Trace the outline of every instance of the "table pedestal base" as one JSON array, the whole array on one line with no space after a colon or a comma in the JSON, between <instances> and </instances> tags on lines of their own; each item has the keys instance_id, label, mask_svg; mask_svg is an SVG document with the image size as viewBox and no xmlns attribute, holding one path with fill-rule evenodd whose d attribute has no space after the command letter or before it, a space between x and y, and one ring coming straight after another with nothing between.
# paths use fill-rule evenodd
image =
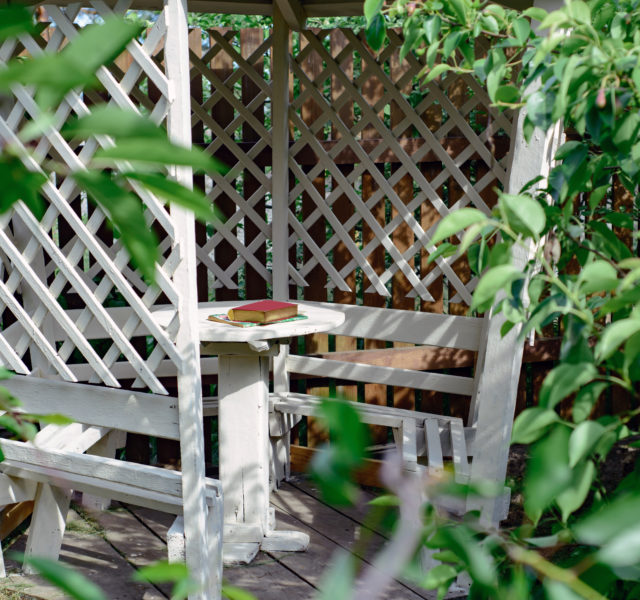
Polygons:
<instances>
[{"instance_id":1,"label":"table pedestal base","mask_svg":"<svg viewBox=\"0 0 640 600\"><path fill-rule=\"evenodd\" d=\"M309 536L303 532L293 531L273 531L264 537L261 543L255 542L237 542L229 541L223 543L223 560L224 566L245 565L250 563L255 557L259 550L267 552L304 552L308 547L310 540Z\"/></svg>"}]
</instances>

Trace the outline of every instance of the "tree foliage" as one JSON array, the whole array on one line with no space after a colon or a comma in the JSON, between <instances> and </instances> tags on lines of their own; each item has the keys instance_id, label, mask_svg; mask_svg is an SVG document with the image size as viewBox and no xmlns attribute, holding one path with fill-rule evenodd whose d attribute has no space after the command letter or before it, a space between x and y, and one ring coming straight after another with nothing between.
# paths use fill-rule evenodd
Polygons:
<instances>
[{"instance_id":1,"label":"tree foliage","mask_svg":"<svg viewBox=\"0 0 640 600\"><path fill-rule=\"evenodd\" d=\"M638 186L640 182L640 7L636 0L567 0L565 6L549 13L536 7L522 12L475 0L396 1L387 6L380 0L365 0L368 41L375 50L383 47L388 17L404 19L402 55L412 52L423 61L425 81L455 73L471 75L485 86L494 105L500 109L525 109L524 134L529 140L537 129L544 133L561 124L568 133L567 140L558 150L549 177L531 180L520 190L498 191L498 203L490 215L471 207L454 212L441 221L432 241L440 244L439 255L466 254L480 279L473 296L473 310L501 312L506 320L503 332L518 326L523 337L552 324L562 336L559 361L543 382L538 406L526 409L514 422L513 441L530 445L530 458L524 484L525 524L512 531L488 531L471 515L456 524L428 509L423 532L426 547L438 549L441 562L420 583L443 595L461 571L472 579L470 598L640 598L640 528L632 514L640 508L640 465L612 491L601 483L603 463L614 447L630 449L638 445L640 362L640 262L637 253ZM635 399L633 409L612 414L595 411L617 387ZM628 213L612 205L613 185L623 185L634 200ZM532 257L524 269L515 262L515 253L525 251ZM460 245L449 241L454 234L460 235Z\"/></svg>"}]
</instances>

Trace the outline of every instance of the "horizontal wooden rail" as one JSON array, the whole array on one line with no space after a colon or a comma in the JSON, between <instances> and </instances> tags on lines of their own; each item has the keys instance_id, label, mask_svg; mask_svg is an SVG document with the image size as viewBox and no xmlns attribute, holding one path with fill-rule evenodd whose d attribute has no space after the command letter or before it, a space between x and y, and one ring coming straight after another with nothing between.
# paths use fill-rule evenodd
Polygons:
<instances>
[{"instance_id":1,"label":"horizontal wooden rail","mask_svg":"<svg viewBox=\"0 0 640 600\"><path fill-rule=\"evenodd\" d=\"M357 144L370 156L372 161L377 164L394 163L404 162L392 149L387 148L378 153L374 152L381 144L385 146L387 141L377 138L354 140L349 143ZM468 147L468 141L463 137L452 137L448 136L439 141L448 155L455 158ZM428 141L421 137L414 138L398 138L397 143L412 158ZM339 152L332 160L336 165L353 165L359 163L361 159L353 148L349 146ZM309 145L305 145L295 155L295 159L298 164L304 166L318 164L318 156ZM508 151L509 145L509 138L503 135L493 138L494 143L493 150L498 160L504 157ZM266 147L252 159L258 167L272 166L272 152L270 147ZM442 162L435 151L429 150L417 160L417 164ZM249 155L259 142L249 141L237 141L236 146ZM235 161L233 153L226 147L218 151L218 158L231 164ZM328 153L338 144L340 140L319 140L318 144ZM481 158L478 153L474 152L466 160L477 160ZM205 143L200 143L201 147L206 147Z\"/></svg>"},{"instance_id":2,"label":"horizontal wooden rail","mask_svg":"<svg viewBox=\"0 0 640 600\"><path fill-rule=\"evenodd\" d=\"M382 487L379 475L382 461L373 459L365 459L363 465L355 474L355 481L361 485L373 487ZM304 473L308 472L309 465L314 455L320 450L312 448L304 447L296 445L291 445L290 453L291 459L291 472Z\"/></svg>"},{"instance_id":3,"label":"horizontal wooden rail","mask_svg":"<svg viewBox=\"0 0 640 600\"><path fill-rule=\"evenodd\" d=\"M309 355L318 358L346 362L351 362L375 366L417 370L436 370L461 368L473 366L475 361L475 353L467 350L426 346L406 347L325 353ZM558 359L561 338L538 339L532 347L525 341L523 362L530 363L551 361Z\"/></svg>"}]
</instances>

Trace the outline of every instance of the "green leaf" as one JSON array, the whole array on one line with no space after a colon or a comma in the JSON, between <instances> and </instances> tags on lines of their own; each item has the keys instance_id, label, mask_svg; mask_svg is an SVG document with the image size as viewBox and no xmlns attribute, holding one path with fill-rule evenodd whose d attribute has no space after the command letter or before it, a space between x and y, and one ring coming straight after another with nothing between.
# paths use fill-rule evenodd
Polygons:
<instances>
[{"instance_id":1,"label":"green leaf","mask_svg":"<svg viewBox=\"0 0 640 600\"><path fill-rule=\"evenodd\" d=\"M511 443L529 444L534 442L544 435L550 426L560 420L558 414L553 410L541 407L530 407L521 412L514 421Z\"/></svg>"},{"instance_id":2,"label":"green leaf","mask_svg":"<svg viewBox=\"0 0 640 600\"><path fill-rule=\"evenodd\" d=\"M6 69L0 71L0 88L8 88L14 83L18 82L24 85L35 85L37 90L36 101L44 108L51 108L61 101L69 90L96 84L95 74L100 66L111 63L126 47L131 40L141 32L141 26L116 17L108 17L101 25L92 25L82 28L76 37L58 54L43 54L35 58L11 62Z\"/></svg>"},{"instance_id":3,"label":"green leaf","mask_svg":"<svg viewBox=\"0 0 640 600\"><path fill-rule=\"evenodd\" d=\"M6 6L0 7L0 43L8 39L16 37L21 34L27 33L27 34L35 32L32 13L23 6L13 5L15 6Z\"/></svg>"},{"instance_id":4,"label":"green leaf","mask_svg":"<svg viewBox=\"0 0 640 600\"><path fill-rule=\"evenodd\" d=\"M51 414L34 414L22 415L24 419L26 417L43 424L66 425L72 424L74 420L62 414L53 413Z\"/></svg>"},{"instance_id":5,"label":"green leaf","mask_svg":"<svg viewBox=\"0 0 640 600\"><path fill-rule=\"evenodd\" d=\"M518 102L520 98L520 89L512 85L504 85L497 88L495 95L495 102L500 103L513 104Z\"/></svg>"},{"instance_id":6,"label":"green leaf","mask_svg":"<svg viewBox=\"0 0 640 600\"><path fill-rule=\"evenodd\" d=\"M580 290L583 294L589 294L600 291L607 291L615 289L618 284L617 272L614 266L608 262L603 260L595 260L584 267L581 272L578 279Z\"/></svg>"},{"instance_id":7,"label":"green leaf","mask_svg":"<svg viewBox=\"0 0 640 600\"><path fill-rule=\"evenodd\" d=\"M430 44L427 50L426 55L426 64L429 70L434 68L434 67L440 46L440 40L436 39L435 41Z\"/></svg>"},{"instance_id":8,"label":"green leaf","mask_svg":"<svg viewBox=\"0 0 640 600\"><path fill-rule=\"evenodd\" d=\"M562 161L575 152L584 148L586 148L586 144L584 142L578 141L573 140L565 143L558 149L555 155L555 161Z\"/></svg>"},{"instance_id":9,"label":"green leaf","mask_svg":"<svg viewBox=\"0 0 640 600\"><path fill-rule=\"evenodd\" d=\"M605 360L611 356L628 338L640 331L640 318L635 318L632 317L616 321L606 326L595 348L595 353L596 359L600 361Z\"/></svg>"},{"instance_id":10,"label":"green leaf","mask_svg":"<svg viewBox=\"0 0 640 600\"><path fill-rule=\"evenodd\" d=\"M428 571L419 585L426 589L435 589L445 585L449 588L449 585L457 576L458 571L452 566L448 564L440 564Z\"/></svg>"},{"instance_id":11,"label":"green leaf","mask_svg":"<svg viewBox=\"0 0 640 600\"><path fill-rule=\"evenodd\" d=\"M132 579L139 582L165 583L178 581L189 577L189 572L187 566L183 563L170 563L166 561L159 561L148 566L142 567L133 574Z\"/></svg>"},{"instance_id":12,"label":"green leaf","mask_svg":"<svg viewBox=\"0 0 640 600\"><path fill-rule=\"evenodd\" d=\"M366 503L371 506L396 507L400 505L400 500L397 496L389 494L384 494L386 495L381 495Z\"/></svg>"},{"instance_id":13,"label":"green leaf","mask_svg":"<svg viewBox=\"0 0 640 600\"><path fill-rule=\"evenodd\" d=\"M439 548L444 547L454 552L465 565L475 585L490 589L496 584L496 571L494 561L485 544L480 543L467 528L460 524L455 526L441 528L437 535L444 543L438 545Z\"/></svg>"},{"instance_id":14,"label":"green leaf","mask_svg":"<svg viewBox=\"0 0 640 600\"><path fill-rule=\"evenodd\" d=\"M569 442L569 467L574 467L593 450L605 430L604 426L595 421L584 421L577 426L572 433Z\"/></svg>"},{"instance_id":15,"label":"green leaf","mask_svg":"<svg viewBox=\"0 0 640 600\"><path fill-rule=\"evenodd\" d=\"M423 28L428 44L430 44L437 40L440 32L441 26L441 18L437 15L432 15L426 19L423 25Z\"/></svg>"},{"instance_id":16,"label":"green leaf","mask_svg":"<svg viewBox=\"0 0 640 600\"><path fill-rule=\"evenodd\" d=\"M255 596L249 592L240 588L228 585L223 585L221 590L223 598L227 598L229 600L256 600Z\"/></svg>"},{"instance_id":17,"label":"green leaf","mask_svg":"<svg viewBox=\"0 0 640 600\"><path fill-rule=\"evenodd\" d=\"M515 37L521 45L524 45L527 41L531 32L531 28L529 23L526 18L518 18L512 24L514 38Z\"/></svg>"},{"instance_id":18,"label":"green leaf","mask_svg":"<svg viewBox=\"0 0 640 600\"><path fill-rule=\"evenodd\" d=\"M572 0L568 2L566 8L566 13L577 22L581 24L590 25L591 17L591 12L589 6L581 0Z\"/></svg>"},{"instance_id":19,"label":"green leaf","mask_svg":"<svg viewBox=\"0 0 640 600\"><path fill-rule=\"evenodd\" d=\"M579 390L574 401L572 409L572 418L575 423L580 423L589 417L595 404L601 395L610 385L605 382L593 382Z\"/></svg>"},{"instance_id":20,"label":"green leaf","mask_svg":"<svg viewBox=\"0 0 640 600\"><path fill-rule=\"evenodd\" d=\"M505 73L505 69L504 65L502 65L493 68L489 73L488 72L486 85L487 87L487 91L492 102L496 102L496 94L499 87L502 82Z\"/></svg>"},{"instance_id":21,"label":"green leaf","mask_svg":"<svg viewBox=\"0 0 640 600\"><path fill-rule=\"evenodd\" d=\"M73 173L74 178L78 184L105 212L121 236L122 242L136 265L149 281L153 281L155 276L155 267L159 254L157 235L147 224L144 215L142 203L135 195L123 189L106 173L95 171L84 171Z\"/></svg>"},{"instance_id":22,"label":"green leaf","mask_svg":"<svg viewBox=\"0 0 640 600\"><path fill-rule=\"evenodd\" d=\"M222 215L216 213L209 199L203 193L196 189L189 189L163 175L150 173L126 172L121 174L128 179L132 179L140 182L148 189L155 194L168 201L182 206L194 212L195 216L201 221L206 222L223 219Z\"/></svg>"},{"instance_id":23,"label":"green leaf","mask_svg":"<svg viewBox=\"0 0 640 600\"><path fill-rule=\"evenodd\" d=\"M150 140L163 140L168 143L167 132L149 119L132 110L127 110L108 105L99 105L88 115L69 122L63 127L62 132L67 138L77 137L85 140L92 136L107 135L116 138L140 138Z\"/></svg>"},{"instance_id":24,"label":"green leaf","mask_svg":"<svg viewBox=\"0 0 640 600\"><path fill-rule=\"evenodd\" d=\"M365 0L363 8L363 13L366 19L367 23L370 23L375 16L380 13L383 5L383 0Z\"/></svg>"},{"instance_id":25,"label":"green leaf","mask_svg":"<svg viewBox=\"0 0 640 600\"><path fill-rule=\"evenodd\" d=\"M191 594L200 591L200 586L196 581L190 578L188 567L183 563L170 563L166 561L159 561L150 565L143 567L136 571L132 577L133 581L146 582L157 584L175 583L171 595L171 600L184 600ZM255 600L251 594L243 596L236 596L237 600Z\"/></svg>"},{"instance_id":26,"label":"green leaf","mask_svg":"<svg viewBox=\"0 0 640 600\"><path fill-rule=\"evenodd\" d=\"M427 264L434 262L437 258L441 257L446 257L451 256L457 253L457 246L448 242L442 242L435 251L428 255Z\"/></svg>"},{"instance_id":27,"label":"green leaf","mask_svg":"<svg viewBox=\"0 0 640 600\"><path fill-rule=\"evenodd\" d=\"M563 522L566 522L570 515L582 506L587 497L596 474L596 469L594 463L589 460L583 463L574 469L571 484L557 496L556 502L561 511Z\"/></svg>"},{"instance_id":28,"label":"green leaf","mask_svg":"<svg viewBox=\"0 0 640 600\"><path fill-rule=\"evenodd\" d=\"M0 199L0 213L5 212L11 208L15 202L22 200L39 220L44 214L44 203L40 194L40 188L48 181L44 174L31 171L15 156L6 153L0 157L0 181L11 182L11 185L4 185Z\"/></svg>"},{"instance_id":29,"label":"green leaf","mask_svg":"<svg viewBox=\"0 0 640 600\"><path fill-rule=\"evenodd\" d=\"M551 12L546 15L540 24L538 28L540 30L546 29L550 27L556 27L567 23L568 19L567 15L561 10L557 10Z\"/></svg>"},{"instance_id":30,"label":"green leaf","mask_svg":"<svg viewBox=\"0 0 640 600\"><path fill-rule=\"evenodd\" d=\"M491 268L482 276L473 294L472 308L484 307L488 303L493 300L497 292L516 280L524 277L522 271L511 264L507 264Z\"/></svg>"},{"instance_id":31,"label":"green leaf","mask_svg":"<svg viewBox=\"0 0 640 600\"><path fill-rule=\"evenodd\" d=\"M108 160L109 162L122 160L140 164L167 165L173 165L188 166L194 169L209 172L226 172L227 168L222 162L196 148L187 148L173 144L167 140L162 142L158 140L151 143L145 139L127 139L119 141L115 147L98 149L93 158L103 161Z\"/></svg>"},{"instance_id":32,"label":"green leaf","mask_svg":"<svg viewBox=\"0 0 640 600\"><path fill-rule=\"evenodd\" d=\"M628 152L633 144L638 138L638 134L640 130L640 117L636 111L628 112L620 118L616 120L616 123L613 137L613 141L618 147L619 152L624 153Z\"/></svg>"},{"instance_id":33,"label":"green leaf","mask_svg":"<svg viewBox=\"0 0 640 600\"><path fill-rule=\"evenodd\" d=\"M529 196L524 194L517 195L505 194L500 194L499 201L499 206L508 224L515 232L538 240L540 234L544 229L546 222L546 218L544 210L540 203Z\"/></svg>"},{"instance_id":34,"label":"green leaf","mask_svg":"<svg viewBox=\"0 0 640 600\"><path fill-rule=\"evenodd\" d=\"M485 222L488 220L486 215L481 211L477 209L465 207L451 212L440 221L430 242L434 245L475 223Z\"/></svg>"},{"instance_id":35,"label":"green leaf","mask_svg":"<svg viewBox=\"0 0 640 600\"><path fill-rule=\"evenodd\" d=\"M592 546L603 546L628 530L631 524L639 526L638 517L640 510L640 492L636 489L631 493L617 497L612 502L605 504L596 512L582 519L573 529L575 535L578 541Z\"/></svg>"},{"instance_id":36,"label":"green leaf","mask_svg":"<svg viewBox=\"0 0 640 600\"><path fill-rule=\"evenodd\" d=\"M435 78L448 71L452 69L451 66L443 63L439 63L441 64L436 65L431 69L428 72L425 78L425 82L429 82L434 80Z\"/></svg>"},{"instance_id":37,"label":"green leaf","mask_svg":"<svg viewBox=\"0 0 640 600\"><path fill-rule=\"evenodd\" d=\"M488 15L482 15L480 18L481 27L486 31L495 34L499 33L499 26L497 21L495 17L491 15L487 14Z\"/></svg>"},{"instance_id":38,"label":"green leaf","mask_svg":"<svg viewBox=\"0 0 640 600\"><path fill-rule=\"evenodd\" d=\"M568 443L570 432L566 426L557 424L547 436L538 442L532 447L524 484L524 506L525 512L536 524L543 512L570 483L572 478L572 471L568 464Z\"/></svg>"},{"instance_id":39,"label":"green leaf","mask_svg":"<svg viewBox=\"0 0 640 600\"><path fill-rule=\"evenodd\" d=\"M597 552L596 556L599 561L609 566L618 567L634 566L640 563L640 526L635 522L630 524L628 529L606 544Z\"/></svg>"},{"instance_id":40,"label":"green leaf","mask_svg":"<svg viewBox=\"0 0 640 600\"><path fill-rule=\"evenodd\" d=\"M384 19L382 15L378 13L373 18L367 27L366 34L367 41L372 50L376 52L380 50L382 47L386 38L386 28Z\"/></svg>"},{"instance_id":41,"label":"green leaf","mask_svg":"<svg viewBox=\"0 0 640 600\"><path fill-rule=\"evenodd\" d=\"M76 600L106 600L106 597L100 588L82 575L59 562L40 557L30 556L24 556L24 561L38 571L41 576L52 583L59 589L67 594Z\"/></svg>"},{"instance_id":42,"label":"green leaf","mask_svg":"<svg viewBox=\"0 0 640 600\"><path fill-rule=\"evenodd\" d=\"M349 401L327 400L323 401L318 410L317 416L327 425L331 433L331 444L315 454L311 464L311 473L326 501L333 504L350 505L358 498L359 490L353 482L353 471L361 465L369 442L369 429L361 423L357 411Z\"/></svg>"},{"instance_id":43,"label":"green leaf","mask_svg":"<svg viewBox=\"0 0 640 600\"><path fill-rule=\"evenodd\" d=\"M459 31L453 31L447 35L443 44L443 59L447 60L455 49L456 49L463 36L463 32L458 30Z\"/></svg>"},{"instance_id":44,"label":"green leaf","mask_svg":"<svg viewBox=\"0 0 640 600\"><path fill-rule=\"evenodd\" d=\"M535 20L539 21L543 21L547 17L548 13L547 11L541 8L537 7L530 7L522 13L523 17L528 17Z\"/></svg>"},{"instance_id":45,"label":"green leaf","mask_svg":"<svg viewBox=\"0 0 640 600\"><path fill-rule=\"evenodd\" d=\"M10 379L15 376L14 372L9 370L5 367L4 366L0 366L0 380Z\"/></svg>"},{"instance_id":46,"label":"green leaf","mask_svg":"<svg viewBox=\"0 0 640 600\"><path fill-rule=\"evenodd\" d=\"M539 399L540 405L549 408L553 408L562 400L596 378L598 374L596 367L591 363L580 363L576 364L564 363L557 366L549 372L544 381L540 390Z\"/></svg>"},{"instance_id":47,"label":"green leaf","mask_svg":"<svg viewBox=\"0 0 640 600\"><path fill-rule=\"evenodd\" d=\"M623 352L624 358L623 371L628 378L631 369L631 375L634 381L640 380L640 371L638 368L638 364L640 356L640 333L636 333L626 341ZM634 369L634 363L636 364Z\"/></svg>"},{"instance_id":48,"label":"green leaf","mask_svg":"<svg viewBox=\"0 0 640 600\"><path fill-rule=\"evenodd\" d=\"M543 581L546 600L584 600L583 596L575 592L569 587L563 583L548 578Z\"/></svg>"},{"instance_id":49,"label":"green leaf","mask_svg":"<svg viewBox=\"0 0 640 600\"><path fill-rule=\"evenodd\" d=\"M455 17L460 24L466 24L466 4L465 0L449 0L449 5L451 8Z\"/></svg>"},{"instance_id":50,"label":"green leaf","mask_svg":"<svg viewBox=\"0 0 640 600\"><path fill-rule=\"evenodd\" d=\"M319 593L315 596L315 600L348 600L352 598L356 567L354 563L354 556L346 551L342 550L335 554L328 569L325 570L322 576L319 587Z\"/></svg>"}]
</instances>

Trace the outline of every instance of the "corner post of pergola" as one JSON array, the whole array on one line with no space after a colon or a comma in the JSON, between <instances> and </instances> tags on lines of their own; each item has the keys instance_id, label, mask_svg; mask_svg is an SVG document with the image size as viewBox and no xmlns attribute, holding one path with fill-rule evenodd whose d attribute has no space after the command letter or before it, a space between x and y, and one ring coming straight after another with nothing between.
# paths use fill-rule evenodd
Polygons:
<instances>
[{"instance_id":1,"label":"corner post of pergola","mask_svg":"<svg viewBox=\"0 0 640 600\"><path fill-rule=\"evenodd\" d=\"M273 8L272 86L272 149L273 155L272 170L272 286L274 299L287 300L289 295L288 286L288 231L289 177L289 137L288 122L289 100L289 26L280 9L280 3L274 3Z\"/></svg>"},{"instance_id":2,"label":"corner post of pergola","mask_svg":"<svg viewBox=\"0 0 640 600\"><path fill-rule=\"evenodd\" d=\"M181 266L177 268L173 279L179 295L178 309L179 327L176 338L176 346L182 358L182 362L177 371L180 440L186 562L192 576L200 586L200 591L189 596L190 600L204 600L211 597L212 588L221 584L210 580L218 570L212 567L207 538L207 511L205 489L205 471L203 417L197 310L197 268L194 217L194 213L172 204L171 215L175 230L174 245L179 246ZM167 26L165 48L166 72L172 88L167 125L169 136L175 144L191 147L190 64L186 0L164 0ZM192 171L186 167L174 167L172 174L174 179L186 187L192 187Z\"/></svg>"}]
</instances>

